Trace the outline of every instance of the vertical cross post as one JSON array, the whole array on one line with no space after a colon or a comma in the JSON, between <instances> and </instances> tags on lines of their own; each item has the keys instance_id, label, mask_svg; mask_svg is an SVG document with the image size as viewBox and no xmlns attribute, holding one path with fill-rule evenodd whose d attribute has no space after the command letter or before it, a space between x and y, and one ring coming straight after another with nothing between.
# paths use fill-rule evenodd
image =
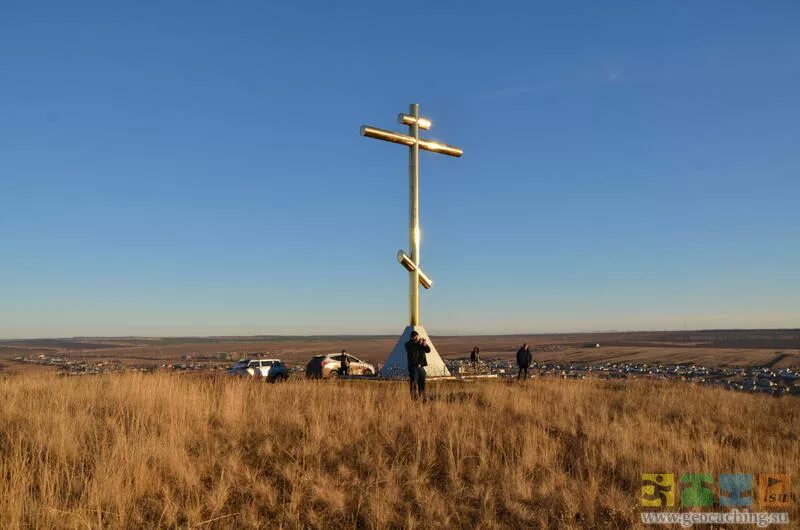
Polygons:
<instances>
[{"instance_id":1,"label":"vertical cross post","mask_svg":"<svg viewBox=\"0 0 800 530\"><path fill-rule=\"evenodd\" d=\"M411 254L411 258L415 266L414 270L410 271L409 294L409 317L411 326L420 325L419 299L420 245L419 201L419 104L415 103L410 105L409 112L410 116L414 118L413 122L408 125L410 135L415 141L409 148L409 247Z\"/></svg>"}]
</instances>

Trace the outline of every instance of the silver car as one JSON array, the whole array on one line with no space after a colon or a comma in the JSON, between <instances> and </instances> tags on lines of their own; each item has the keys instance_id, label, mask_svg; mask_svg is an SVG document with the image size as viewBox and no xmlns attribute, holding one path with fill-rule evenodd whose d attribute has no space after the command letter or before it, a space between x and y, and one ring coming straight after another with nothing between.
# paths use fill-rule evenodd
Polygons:
<instances>
[{"instance_id":1,"label":"silver car","mask_svg":"<svg viewBox=\"0 0 800 530\"><path fill-rule=\"evenodd\" d=\"M312 358L307 365L306 370L306 378L335 378L341 375L341 364L343 353L333 354L319 355ZM350 362L349 369L349 375L360 375L371 376L377 373L374 365L361 360L349 354L346 354Z\"/></svg>"}]
</instances>

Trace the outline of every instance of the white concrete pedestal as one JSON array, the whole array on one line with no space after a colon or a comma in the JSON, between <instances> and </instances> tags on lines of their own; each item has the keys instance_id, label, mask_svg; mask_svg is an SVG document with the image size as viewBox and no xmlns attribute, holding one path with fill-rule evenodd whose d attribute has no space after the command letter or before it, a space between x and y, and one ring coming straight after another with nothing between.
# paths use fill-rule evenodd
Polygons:
<instances>
[{"instance_id":1,"label":"white concrete pedestal","mask_svg":"<svg viewBox=\"0 0 800 530\"><path fill-rule=\"evenodd\" d=\"M435 377L450 376L449 371L435 348L423 326L407 326L398 340L387 360L379 372L379 376L385 378L408 378L408 374L407 355L405 349L405 345L410 339L411 331L417 331L421 337L425 338L432 351L426 354L427 361L426 374L429 377Z\"/></svg>"}]
</instances>

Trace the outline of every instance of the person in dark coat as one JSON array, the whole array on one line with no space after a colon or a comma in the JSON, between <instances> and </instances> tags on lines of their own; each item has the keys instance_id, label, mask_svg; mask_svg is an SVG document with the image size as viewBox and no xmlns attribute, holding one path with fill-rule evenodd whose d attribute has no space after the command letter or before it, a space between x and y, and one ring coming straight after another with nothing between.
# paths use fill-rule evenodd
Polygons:
<instances>
[{"instance_id":1,"label":"person in dark coat","mask_svg":"<svg viewBox=\"0 0 800 530\"><path fill-rule=\"evenodd\" d=\"M410 380L410 387L412 398L424 398L425 394L425 368L427 365L427 359L426 354L432 350L424 338L420 337L417 331L412 331L409 341L405 343L405 348L407 355L408 369Z\"/></svg>"},{"instance_id":2,"label":"person in dark coat","mask_svg":"<svg viewBox=\"0 0 800 530\"><path fill-rule=\"evenodd\" d=\"M528 377L528 369L531 363L532 359L532 355L529 347L527 343L524 343L517 352L516 357L517 362L519 370L518 375L518 379L522 378L524 372L524 378L527 379Z\"/></svg>"},{"instance_id":3,"label":"person in dark coat","mask_svg":"<svg viewBox=\"0 0 800 530\"><path fill-rule=\"evenodd\" d=\"M470 360L473 367L476 367L478 362L480 361L480 352L479 347L475 346L472 351L470 355Z\"/></svg>"},{"instance_id":4,"label":"person in dark coat","mask_svg":"<svg viewBox=\"0 0 800 530\"><path fill-rule=\"evenodd\" d=\"M345 350L342 350L341 354L342 358L340 367L340 371L341 375L349 375L350 360Z\"/></svg>"}]
</instances>

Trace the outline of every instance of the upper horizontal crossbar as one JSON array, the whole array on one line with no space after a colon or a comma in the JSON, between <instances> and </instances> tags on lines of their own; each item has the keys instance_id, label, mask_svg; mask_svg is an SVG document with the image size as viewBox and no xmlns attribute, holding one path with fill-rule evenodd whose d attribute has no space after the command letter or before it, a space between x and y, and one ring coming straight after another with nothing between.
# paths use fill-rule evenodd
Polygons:
<instances>
[{"instance_id":1,"label":"upper horizontal crossbar","mask_svg":"<svg viewBox=\"0 0 800 530\"><path fill-rule=\"evenodd\" d=\"M432 124L431 120L426 118L417 118L413 116L402 113L398 115L398 123L405 125L413 125L416 123L418 127L425 130L429 130L431 128Z\"/></svg>"}]
</instances>

